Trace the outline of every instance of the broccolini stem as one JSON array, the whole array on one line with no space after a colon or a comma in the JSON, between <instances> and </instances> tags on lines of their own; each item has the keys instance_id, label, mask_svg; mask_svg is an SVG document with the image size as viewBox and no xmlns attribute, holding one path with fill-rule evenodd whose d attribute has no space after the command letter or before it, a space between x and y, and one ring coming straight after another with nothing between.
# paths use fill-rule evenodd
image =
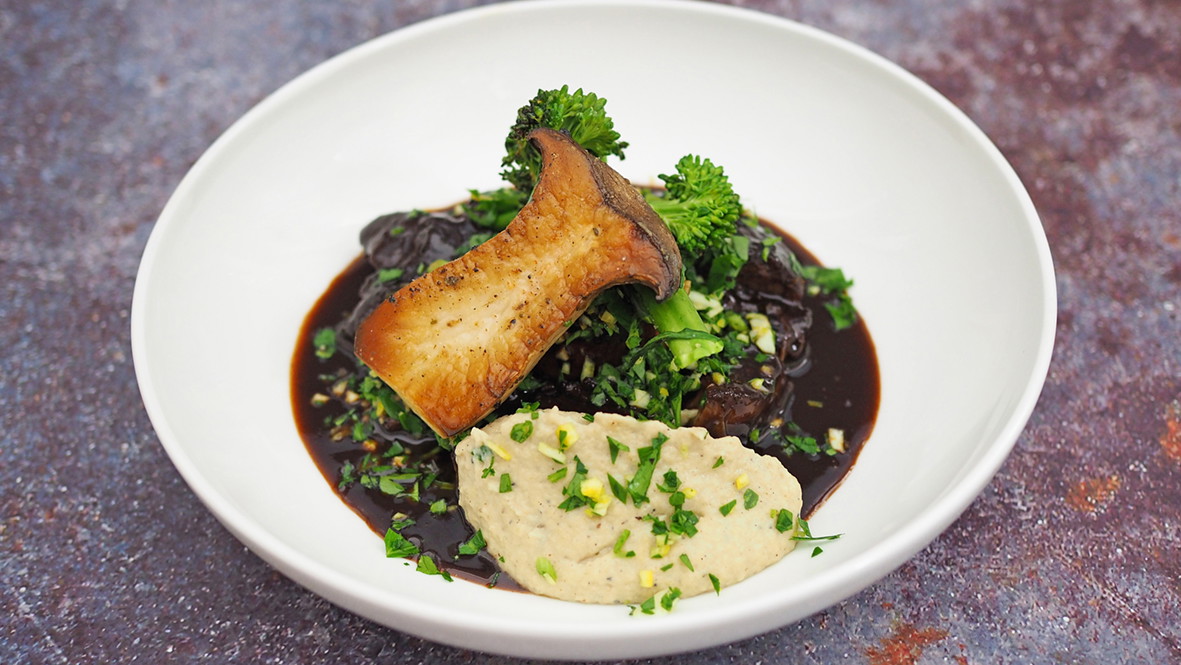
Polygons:
<instances>
[{"instance_id":1,"label":"broccolini stem","mask_svg":"<svg viewBox=\"0 0 1181 665\"><path fill-rule=\"evenodd\" d=\"M656 327L659 333L675 333L687 330L710 333L684 289L678 289L664 301L657 301L650 289L636 286L633 290L635 300L648 320ZM707 335L702 335L689 338L676 338L668 340L668 345L678 369L689 367L701 359L723 351L724 345L720 339Z\"/></svg>"}]
</instances>

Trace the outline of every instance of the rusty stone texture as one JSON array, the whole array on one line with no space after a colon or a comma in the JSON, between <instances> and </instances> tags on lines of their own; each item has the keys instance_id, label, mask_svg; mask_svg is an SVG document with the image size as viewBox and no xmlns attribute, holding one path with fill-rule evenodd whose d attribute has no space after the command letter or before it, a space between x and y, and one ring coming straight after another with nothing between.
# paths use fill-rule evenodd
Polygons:
<instances>
[{"instance_id":1,"label":"rusty stone texture","mask_svg":"<svg viewBox=\"0 0 1181 665\"><path fill-rule=\"evenodd\" d=\"M481 3L465 0L303 2L73 0L0 3L0 447L0 661L7 663L515 663L419 640L360 619L303 590L256 558L216 522L184 484L158 444L138 396L130 354L128 314L136 266L155 218L183 174L216 136L262 97L296 75L348 47L407 24ZM737 4L814 25L868 47L919 75L968 113L1000 147L1029 189L1043 220L1056 264L1060 299L1056 349L1044 393L1012 456L985 492L947 532L899 570L852 598L803 621L746 641L656 663L1163 663L1181 663L1181 113L1181 4L1172 0L954 0L733 1Z\"/></svg>"}]
</instances>

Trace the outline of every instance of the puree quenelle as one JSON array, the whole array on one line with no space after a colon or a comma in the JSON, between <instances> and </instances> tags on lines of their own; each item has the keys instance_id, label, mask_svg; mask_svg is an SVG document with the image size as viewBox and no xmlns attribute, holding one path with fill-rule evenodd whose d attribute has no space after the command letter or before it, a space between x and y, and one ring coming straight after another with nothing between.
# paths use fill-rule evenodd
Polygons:
<instances>
[{"instance_id":1,"label":"puree quenelle","mask_svg":"<svg viewBox=\"0 0 1181 665\"><path fill-rule=\"evenodd\" d=\"M596 603L639 603L663 593L687 597L730 586L776 562L795 547L801 499L800 485L777 460L745 448L736 437L712 438L703 428L679 427L612 414L585 415L552 409L511 414L473 431L455 449L461 505L469 522L481 532L490 550L511 577L532 592L565 600Z\"/></svg>"}]
</instances>

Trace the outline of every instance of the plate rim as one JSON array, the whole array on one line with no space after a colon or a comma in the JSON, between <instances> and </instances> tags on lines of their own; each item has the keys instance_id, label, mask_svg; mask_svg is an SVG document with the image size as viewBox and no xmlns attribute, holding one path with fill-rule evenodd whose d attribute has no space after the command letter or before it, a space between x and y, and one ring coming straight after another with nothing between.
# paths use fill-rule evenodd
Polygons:
<instances>
[{"instance_id":1,"label":"plate rim","mask_svg":"<svg viewBox=\"0 0 1181 665\"><path fill-rule=\"evenodd\" d=\"M515 0L448 13L392 30L350 48L302 72L254 104L215 139L187 171L161 211L146 242L134 284L130 321L133 361L141 397L158 439L181 476L210 512L250 550L290 578L333 603L389 627L458 647L522 657L583 658L592 649L602 657L642 657L672 654L747 638L801 619L852 595L887 575L927 546L961 515L990 482L1016 444L1034 410L1049 369L1055 338L1057 295L1052 256L1038 213L1021 179L997 147L967 115L928 84L899 65L854 42L794 20L746 8L687 0ZM377 52L434 31L444 31L492 13L596 10L613 7L634 7L715 15L737 21L755 22L836 48L887 74L937 108L987 156L1018 203L1040 268L1042 299L1041 333L1025 386L995 444L988 447L976 471L947 492L944 502L919 514L869 552L856 553L845 565L840 584L829 583L830 574L807 581L793 591L795 610L783 619L781 595L767 595L725 617L726 637L720 641L707 634L718 630L719 620L707 613L668 615L667 620L585 625L570 621L564 631L547 624L545 635L525 630L508 618L458 612L446 617L450 625L434 626L436 607L412 597L400 597L398 605L380 603L384 596L285 544L223 497L196 467L156 397L155 377L149 372L145 337L146 305L151 276L170 227L180 224L177 210L226 148L284 100L332 73ZM507 638L523 638L532 643L503 644ZM328 597L325 588L343 592L347 597ZM458 628L469 633L462 640L450 633ZM672 637L689 640L674 647L667 642ZM388 620L391 613L399 616L399 626ZM605 637L616 641L604 649Z\"/></svg>"}]
</instances>

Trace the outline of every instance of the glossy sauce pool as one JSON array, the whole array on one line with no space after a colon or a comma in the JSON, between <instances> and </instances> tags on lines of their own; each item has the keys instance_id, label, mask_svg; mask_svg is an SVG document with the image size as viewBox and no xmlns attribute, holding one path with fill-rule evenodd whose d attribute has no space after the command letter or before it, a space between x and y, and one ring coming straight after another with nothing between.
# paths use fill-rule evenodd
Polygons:
<instances>
[{"instance_id":1,"label":"glossy sauce pool","mask_svg":"<svg viewBox=\"0 0 1181 665\"><path fill-rule=\"evenodd\" d=\"M336 325L357 306L359 289L374 270L361 255L336 278L310 311L302 326L292 365L291 395L296 423L309 453L326 480L375 533L384 536L395 514L409 517L414 523L400 532L434 558L440 567L459 577L507 589L520 588L500 572L493 558L484 551L475 556L457 556L458 546L473 535L458 508L435 514L427 508L438 499L457 506L454 463L434 446L434 434L403 438L408 450L422 449L433 458L425 461L438 472L438 481L413 500L365 488L356 482L341 490L339 486L345 464L358 464L365 452L349 441L342 443L325 423L344 410L336 404L313 406L312 396L324 390L323 375L352 371L356 366L352 358L340 353L324 361L313 353L313 338L317 330ZM808 519L852 468L873 427L879 400L879 374L873 344L863 319L838 333L820 299L805 295L802 305L811 311L812 323L807 332L804 358L784 371L793 386L775 415L727 430L761 453L776 456L800 482L803 490L803 516ZM780 440L768 435L769 423L777 417L794 423L797 428L820 439L831 428L844 431L846 451L837 455L789 453ZM594 406L570 404L569 390L559 388L530 395L545 409L561 400L563 409L594 411ZM790 236L781 233L784 243L804 265L819 265L813 256ZM759 304L757 284L746 284L755 307ZM509 399L501 412L513 412L521 400Z\"/></svg>"}]
</instances>

